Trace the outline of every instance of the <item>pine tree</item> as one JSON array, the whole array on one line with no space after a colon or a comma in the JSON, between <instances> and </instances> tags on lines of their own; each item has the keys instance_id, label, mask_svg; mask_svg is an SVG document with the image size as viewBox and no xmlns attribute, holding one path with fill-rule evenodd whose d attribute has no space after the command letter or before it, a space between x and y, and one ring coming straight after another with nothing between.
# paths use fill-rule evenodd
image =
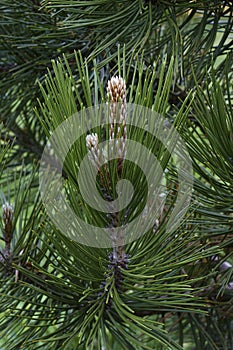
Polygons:
<instances>
[{"instance_id":1,"label":"pine tree","mask_svg":"<svg viewBox=\"0 0 233 350\"><path fill-rule=\"evenodd\" d=\"M0 349L89 349L142 349L229 350L233 348L233 230L233 196L232 189L233 167L232 45L233 9L231 1L199 1L93 0L85 1L27 0L10 2L1 0L0 68L1 80L0 135L1 236L0 253L0 321Z\"/></svg>"}]
</instances>

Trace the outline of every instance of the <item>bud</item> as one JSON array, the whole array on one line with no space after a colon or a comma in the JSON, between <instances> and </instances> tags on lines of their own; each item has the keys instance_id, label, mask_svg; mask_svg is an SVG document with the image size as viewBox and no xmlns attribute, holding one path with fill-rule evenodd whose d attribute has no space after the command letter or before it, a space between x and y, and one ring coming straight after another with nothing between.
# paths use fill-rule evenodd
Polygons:
<instances>
[{"instance_id":1,"label":"bud","mask_svg":"<svg viewBox=\"0 0 233 350\"><path fill-rule=\"evenodd\" d=\"M126 123L127 116L126 93L126 83L124 79L120 77L116 76L111 78L108 82L107 91L107 95L110 101L110 143L115 138L117 140L112 148L115 148L115 152L117 157L122 159L125 157L126 149L125 145L127 136Z\"/></svg>"},{"instance_id":2,"label":"bud","mask_svg":"<svg viewBox=\"0 0 233 350\"><path fill-rule=\"evenodd\" d=\"M107 94L109 98L112 103L118 103L116 102L126 103L126 84L124 79L120 77L116 76L117 77L112 77L108 82L107 90Z\"/></svg>"},{"instance_id":3,"label":"bud","mask_svg":"<svg viewBox=\"0 0 233 350\"><path fill-rule=\"evenodd\" d=\"M86 145L88 149L88 154L89 158L95 166L97 166L99 165L99 161L100 153L98 143L98 135L93 133L91 134L86 136Z\"/></svg>"},{"instance_id":4,"label":"bud","mask_svg":"<svg viewBox=\"0 0 233 350\"><path fill-rule=\"evenodd\" d=\"M6 203L2 205L2 215L4 228L3 237L6 244L6 248L9 249L10 247L10 243L12 239L12 231L13 221L14 209L7 201Z\"/></svg>"}]
</instances>

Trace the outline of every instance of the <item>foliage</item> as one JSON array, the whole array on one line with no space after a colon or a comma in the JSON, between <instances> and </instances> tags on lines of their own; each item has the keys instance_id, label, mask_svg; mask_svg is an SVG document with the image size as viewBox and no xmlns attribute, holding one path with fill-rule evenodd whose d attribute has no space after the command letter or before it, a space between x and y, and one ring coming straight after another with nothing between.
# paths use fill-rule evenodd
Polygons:
<instances>
[{"instance_id":1,"label":"foliage","mask_svg":"<svg viewBox=\"0 0 233 350\"><path fill-rule=\"evenodd\" d=\"M127 1L123 0L59 1L15 1L11 3L2 0L0 4L2 15L0 22L1 34L1 63L0 67L2 104L0 110L1 125L0 162L2 208L0 264L1 285L0 344L3 349L141 349L203 349L230 350L233 346L232 330L233 266L232 248L233 240L232 191L233 155L232 66L232 4L227 1ZM125 78L127 89L127 102L141 105L161 114L174 126L184 140L192 160L194 175L194 187L190 206L180 225L173 232L167 232L166 226L177 198L177 170L161 144L148 133L132 128L127 135L149 148L156 156L167 171L165 189L170 193L155 226L137 240L124 246L124 260L113 260L113 248L94 248L74 242L60 232L46 213L39 194L39 163L46 141L57 127L70 116L98 103L105 103L107 82L113 75ZM106 226L106 217L93 211L80 200L77 180L77 162L87 151L84 137L73 145L65 161L63 190L76 214ZM136 196L131 204L132 213L142 210L146 185L141 170L129 161L125 166L125 175L133 182L141 197ZM114 171L110 180L115 184Z\"/></svg>"}]
</instances>

